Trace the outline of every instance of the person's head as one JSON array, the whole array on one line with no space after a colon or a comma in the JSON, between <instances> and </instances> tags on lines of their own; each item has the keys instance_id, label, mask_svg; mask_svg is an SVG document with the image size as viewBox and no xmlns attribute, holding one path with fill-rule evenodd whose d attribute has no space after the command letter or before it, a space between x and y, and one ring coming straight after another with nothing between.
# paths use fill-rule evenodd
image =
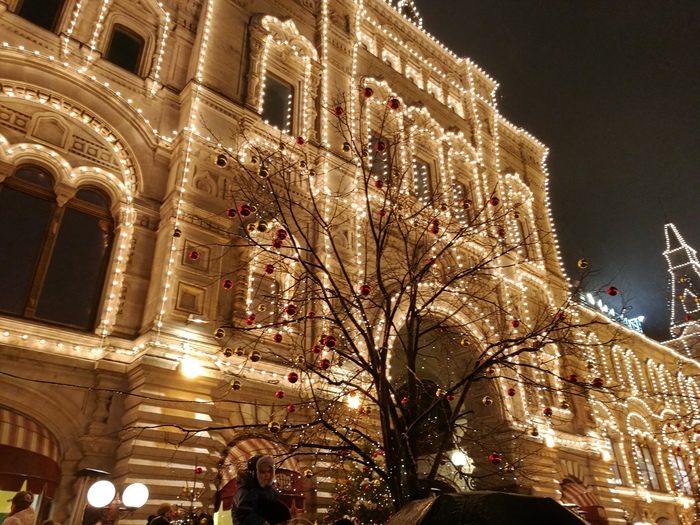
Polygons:
<instances>
[{"instance_id":1,"label":"person's head","mask_svg":"<svg viewBox=\"0 0 700 525\"><path fill-rule=\"evenodd\" d=\"M33 496L29 492L21 491L16 493L14 497L10 501L14 512L18 512L26 509L30 507L33 501Z\"/></svg>"},{"instance_id":2,"label":"person's head","mask_svg":"<svg viewBox=\"0 0 700 525\"><path fill-rule=\"evenodd\" d=\"M271 486L275 475L274 468L274 461L272 457L268 455L256 455L248 461L247 471L248 475L257 480L260 486L263 487Z\"/></svg>"},{"instance_id":3,"label":"person's head","mask_svg":"<svg viewBox=\"0 0 700 525\"><path fill-rule=\"evenodd\" d=\"M166 518L166 519L170 519L173 513L171 504L167 502L162 502L159 506L156 513L158 516L162 516Z\"/></svg>"}]
</instances>

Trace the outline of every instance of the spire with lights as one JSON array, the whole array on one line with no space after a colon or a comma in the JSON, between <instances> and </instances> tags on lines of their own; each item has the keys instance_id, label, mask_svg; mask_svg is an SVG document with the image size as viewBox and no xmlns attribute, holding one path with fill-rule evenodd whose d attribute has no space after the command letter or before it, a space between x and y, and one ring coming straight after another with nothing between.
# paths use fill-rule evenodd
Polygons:
<instances>
[{"instance_id":1,"label":"spire with lights","mask_svg":"<svg viewBox=\"0 0 700 525\"><path fill-rule=\"evenodd\" d=\"M397 11L407 19L421 28L422 22L420 16L413 0L391 0L390 3L395 7Z\"/></svg>"},{"instance_id":2,"label":"spire with lights","mask_svg":"<svg viewBox=\"0 0 700 525\"><path fill-rule=\"evenodd\" d=\"M671 292L670 306L671 312L671 321L670 328L672 337L682 343L688 354L697 358L700 350L697 343L700 337L700 264L695 250L686 244L683 238L672 223L667 223L665 227L666 247L664 253L669 265Z\"/></svg>"}]
</instances>

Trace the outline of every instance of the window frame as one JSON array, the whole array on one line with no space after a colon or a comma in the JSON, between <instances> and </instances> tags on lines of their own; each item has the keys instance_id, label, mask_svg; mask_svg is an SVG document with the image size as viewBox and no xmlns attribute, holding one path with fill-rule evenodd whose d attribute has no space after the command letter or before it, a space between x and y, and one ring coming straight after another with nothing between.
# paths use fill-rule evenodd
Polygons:
<instances>
[{"instance_id":1,"label":"window frame","mask_svg":"<svg viewBox=\"0 0 700 525\"><path fill-rule=\"evenodd\" d=\"M686 467L686 463L680 454L671 452L669 455L669 460L674 480L678 486L678 490L687 496L692 496L694 492L691 481L690 475Z\"/></svg>"},{"instance_id":2,"label":"window frame","mask_svg":"<svg viewBox=\"0 0 700 525\"><path fill-rule=\"evenodd\" d=\"M297 97L298 89L292 82L288 82L283 76L266 69L264 72L264 91L261 96L260 111L261 119L269 125L275 127L284 133L293 134L297 120L296 112L298 103ZM266 95L268 94L269 82L270 77L276 82L290 89L290 96L291 100L288 104L287 113L287 117L289 121L286 128L278 126L265 118Z\"/></svg>"},{"instance_id":3,"label":"window frame","mask_svg":"<svg viewBox=\"0 0 700 525\"><path fill-rule=\"evenodd\" d=\"M130 26L120 22L114 22L109 29L108 37L105 43L103 57L105 61L119 68L119 69L143 78L146 61L147 39L139 32L135 30ZM140 40L141 46L136 66L133 71L124 67L108 58L114 39L114 34L118 31L126 35L130 35Z\"/></svg>"},{"instance_id":4,"label":"window frame","mask_svg":"<svg viewBox=\"0 0 700 525\"><path fill-rule=\"evenodd\" d=\"M53 21L50 28L47 28L38 24L34 21L19 14L26 0L16 0L13 7L12 5L8 6L9 10L17 16L36 26L55 34L59 34L62 24L62 20L67 7L68 1L66 0L59 0L59 6L55 12Z\"/></svg>"},{"instance_id":5,"label":"window frame","mask_svg":"<svg viewBox=\"0 0 700 525\"><path fill-rule=\"evenodd\" d=\"M426 160L421 156L414 153L412 157L411 184L410 194L421 203L427 206L433 202L435 197L435 190L434 186L435 180L435 162ZM417 169L422 166L427 172L427 176L426 184L418 184ZM424 181L426 177L422 177Z\"/></svg>"},{"instance_id":6,"label":"window frame","mask_svg":"<svg viewBox=\"0 0 700 525\"><path fill-rule=\"evenodd\" d=\"M50 202L51 208L46 229L40 242L35 268L28 286L27 296L20 313L2 311L0 314L48 324L67 327L83 331L92 331L97 327L102 307L102 300L106 286L106 277L115 243L117 224L111 210L112 200L107 192L94 185L79 187L63 206L58 204L56 190L56 177L46 169L34 164L26 164L15 167L12 174L0 183L0 188L5 187ZM45 317L39 317L37 313L42 295L45 288L54 252L66 211L70 209L103 220L107 220L111 225L111 239L101 262L95 296L90 304L91 311L85 327ZM46 175L52 182L52 188L44 187L16 177L17 172L23 169L33 169ZM106 204L105 208L75 197L82 190L94 191L103 197Z\"/></svg>"},{"instance_id":7,"label":"window frame","mask_svg":"<svg viewBox=\"0 0 700 525\"><path fill-rule=\"evenodd\" d=\"M661 491L661 485L659 477L655 467L651 450L645 442L635 442L633 445L633 449L637 466L637 472L642 483L645 484L648 490Z\"/></svg>"}]
</instances>

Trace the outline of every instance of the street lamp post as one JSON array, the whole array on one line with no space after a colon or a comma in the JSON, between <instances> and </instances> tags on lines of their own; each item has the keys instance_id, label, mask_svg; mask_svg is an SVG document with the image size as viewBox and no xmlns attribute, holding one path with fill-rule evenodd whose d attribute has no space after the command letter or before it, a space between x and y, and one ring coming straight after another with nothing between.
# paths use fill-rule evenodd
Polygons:
<instances>
[{"instance_id":1,"label":"street lamp post","mask_svg":"<svg viewBox=\"0 0 700 525\"><path fill-rule=\"evenodd\" d=\"M113 483L107 480L100 480L93 484L89 489L87 493L87 500L89 505L97 509L102 509L102 521L108 525L113 525L117 522L119 518L141 507L147 502L149 494L147 487L141 483L133 483L126 487L122 493L120 498Z\"/></svg>"}]
</instances>

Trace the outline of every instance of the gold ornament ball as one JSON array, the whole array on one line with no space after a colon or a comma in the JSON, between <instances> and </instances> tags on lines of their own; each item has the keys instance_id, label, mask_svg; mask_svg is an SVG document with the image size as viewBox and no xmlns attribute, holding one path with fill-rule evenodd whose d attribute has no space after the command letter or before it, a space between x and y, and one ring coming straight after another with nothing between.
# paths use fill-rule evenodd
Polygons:
<instances>
[{"instance_id":1,"label":"gold ornament ball","mask_svg":"<svg viewBox=\"0 0 700 525\"><path fill-rule=\"evenodd\" d=\"M252 214L257 213L257 206L253 205L250 205L250 209Z\"/></svg>"},{"instance_id":2,"label":"gold ornament ball","mask_svg":"<svg viewBox=\"0 0 700 525\"><path fill-rule=\"evenodd\" d=\"M582 259L579 260L577 264L580 269L585 269L587 268L589 264L587 260L582 258Z\"/></svg>"},{"instance_id":3,"label":"gold ornament ball","mask_svg":"<svg viewBox=\"0 0 700 525\"><path fill-rule=\"evenodd\" d=\"M231 384L232 389L236 391L241 390L242 386L241 382L238 380L233 380Z\"/></svg>"},{"instance_id":4,"label":"gold ornament ball","mask_svg":"<svg viewBox=\"0 0 700 525\"><path fill-rule=\"evenodd\" d=\"M534 437L540 436L539 435L539 430L536 428L532 428L529 430L529 434Z\"/></svg>"},{"instance_id":5,"label":"gold ornament ball","mask_svg":"<svg viewBox=\"0 0 700 525\"><path fill-rule=\"evenodd\" d=\"M246 226L246 230L250 233L256 231L256 223L250 222L252 223L247 224Z\"/></svg>"},{"instance_id":6,"label":"gold ornament ball","mask_svg":"<svg viewBox=\"0 0 700 525\"><path fill-rule=\"evenodd\" d=\"M214 337L217 339L221 339L225 337L226 333L225 329L220 327L216 329L214 333Z\"/></svg>"},{"instance_id":7,"label":"gold ornament ball","mask_svg":"<svg viewBox=\"0 0 700 525\"><path fill-rule=\"evenodd\" d=\"M570 403L567 401L565 400L560 403L560 408L564 410L569 410L570 408Z\"/></svg>"},{"instance_id":8,"label":"gold ornament ball","mask_svg":"<svg viewBox=\"0 0 700 525\"><path fill-rule=\"evenodd\" d=\"M262 303L258 305L257 310L261 312L262 312L266 311L267 307L265 304Z\"/></svg>"},{"instance_id":9,"label":"gold ornament ball","mask_svg":"<svg viewBox=\"0 0 700 525\"><path fill-rule=\"evenodd\" d=\"M482 399L482 404L486 406L489 406L493 404L493 399L489 396L484 396Z\"/></svg>"},{"instance_id":10,"label":"gold ornament ball","mask_svg":"<svg viewBox=\"0 0 700 525\"><path fill-rule=\"evenodd\" d=\"M258 162L258 157L253 155L254 156L251 156L250 162L253 164L257 164Z\"/></svg>"},{"instance_id":11,"label":"gold ornament ball","mask_svg":"<svg viewBox=\"0 0 700 525\"><path fill-rule=\"evenodd\" d=\"M351 147L349 143L348 142L344 142L342 146L342 151L346 153L348 153L351 149Z\"/></svg>"},{"instance_id":12,"label":"gold ornament ball","mask_svg":"<svg viewBox=\"0 0 700 525\"><path fill-rule=\"evenodd\" d=\"M279 433L281 429L281 425L278 422L274 421L270 421L267 427L269 432L274 434Z\"/></svg>"},{"instance_id":13,"label":"gold ornament ball","mask_svg":"<svg viewBox=\"0 0 700 525\"><path fill-rule=\"evenodd\" d=\"M444 211L443 212L448 210L448 206L447 204L443 202L444 203L440 203L439 207L440 211Z\"/></svg>"},{"instance_id":14,"label":"gold ornament ball","mask_svg":"<svg viewBox=\"0 0 700 525\"><path fill-rule=\"evenodd\" d=\"M269 227L268 222L264 220L261 220L256 223L256 227L257 231L262 233L268 230Z\"/></svg>"},{"instance_id":15,"label":"gold ornament ball","mask_svg":"<svg viewBox=\"0 0 700 525\"><path fill-rule=\"evenodd\" d=\"M438 388L436 391L436 396L439 398L441 398L445 396L446 395L446 391L442 389Z\"/></svg>"},{"instance_id":16,"label":"gold ornament ball","mask_svg":"<svg viewBox=\"0 0 700 525\"><path fill-rule=\"evenodd\" d=\"M234 353L235 355L240 357L244 355L244 349L241 347L237 347L236 349L235 347Z\"/></svg>"},{"instance_id":17,"label":"gold ornament ball","mask_svg":"<svg viewBox=\"0 0 700 525\"><path fill-rule=\"evenodd\" d=\"M514 211L513 214L513 218L515 219L519 219L521 215L519 211Z\"/></svg>"},{"instance_id":18,"label":"gold ornament ball","mask_svg":"<svg viewBox=\"0 0 700 525\"><path fill-rule=\"evenodd\" d=\"M223 154L218 154L215 160L215 164L220 168L224 168L228 166L229 162L227 156Z\"/></svg>"},{"instance_id":19,"label":"gold ornament ball","mask_svg":"<svg viewBox=\"0 0 700 525\"><path fill-rule=\"evenodd\" d=\"M299 163L299 167L303 169L307 167L307 162L304 160L300 160Z\"/></svg>"},{"instance_id":20,"label":"gold ornament ball","mask_svg":"<svg viewBox=\"0 0 700 525\"><path fill-rule=\"evenodd\" d=\"M229 347L225 347L223 351L223 355L226 357L231 357L233 354L233 349Z\"/></svg>"},{"instance_id":21,"label":"gold ornament ball","mask_svg":"<svg viewBox=\"0 0 700 525\"><path fill-rule=\"evenodd\" d=\"M258 172L259 176L262 178L269 178L270 174L268 169L266 168L261 167Z\"/></svg>"},{"instance_id":22,"label":"gold ornament ball","mask_svg":"<svg viewBox=\"0 0 700 525\"><path fill-rule=\"evenodd\" d=\"M372 412L372 408L368 406L369 407L364 407L364 411L365 415L370 415Z\"/></svg>"},{"instance_id":23,"label":"gold ornament ball","mask_svg":"<svg viewBox=\"0 0 700 525\"><path fill-rule=\"evenodd\" d=\"M286 145L282 142L280 142L279 145L279 150L282 151L286 150Z\"/></svg>"},{"instance_id":24,"label":"gold ornament ball","mask_svg":"<svg viewBox=\"0 0 700 525\"><path fill-rule=\"evenodd\" d=\"M304 355L300 354L295 357L295 361L296 363L301 365L305 364L306 360Z\"/></svg>"},{"instance_id":25,"label":"gold ornament ball","mask_svg":"<svg viewBox=\"0 0 700 525\"><path fill-rule=\"evenodd\" d=\"M377 479L376 479L372 481L373 486L378 487L381 485L381 480Z\"/></svg>"},{"instance_id":26,"label":"gold ornament ball","mask_svg":"<svg viewBox=\"0 0 700 525\"><path fill-rule=\"evenodd\" d=\"M309 479L313 477L313 471L310 469L308 469L304 471L304 477L307 479Z\"/></svg>"},{"instance_id":27,"label":"gold ornament ball","mask_svg":"<svg viewBox=\"0 0 700 525\"><path fill-rule=\"evenodd\" d=\"M180 229L179 228L175 228L172 233L173 238L177 238L181 237L182 233Z\"/></svg>"},{"instance_id":28,"label":"gold ornament ball","mask_svg":"<svg viewBox=\"0 0 700 525\"><path fill-rule=\"evenodd\" d=\"M461 339L460 343L462 347L467 347L471 344L470 343L469 339L465 337L466 338Z\"/></svg>"},{"instance_id":29,"label":"gold ornament ball","mask_svg":"<svg viewBox=\"0 0 700 525\"><path fill-rule=\"evenodd\" d=\"M259 362L262 358L262 357L259 351L255 350L252 350L249 355L249 359L253 362Z\"/></svg>"}]
</instances>

